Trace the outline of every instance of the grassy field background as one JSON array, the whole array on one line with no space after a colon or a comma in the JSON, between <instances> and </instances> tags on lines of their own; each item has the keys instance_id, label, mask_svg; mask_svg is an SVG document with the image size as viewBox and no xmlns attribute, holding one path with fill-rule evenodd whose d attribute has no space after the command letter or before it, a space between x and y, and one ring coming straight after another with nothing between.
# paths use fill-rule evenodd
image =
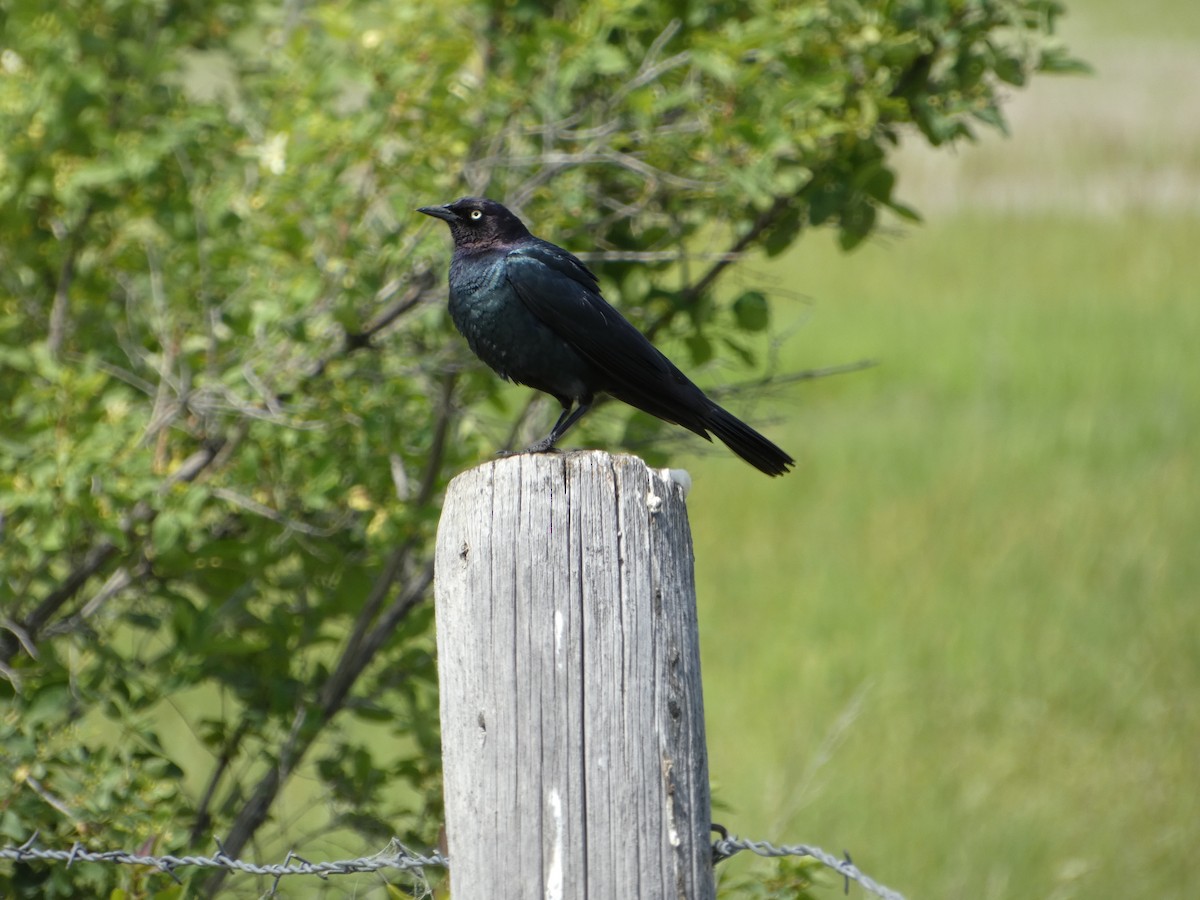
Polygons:
<instances>
[{"instance_id":1,"label":"grassy field background","mask_svg":"<svg viewBox=\"0 0 1200 900\"><path fill-rule=\"evenodd\" d=\"M914 898L1194 898L1200 892L1200 403L1200 5L1166 0L1133 8L1105 1L1073 4L1064 37L1098 69L1091 78L1050 79L1013 99L1013 139L991 139L951 157L906 151L900 191L927 215L926 225L894 230L848 256L817 235L783 263L760 266L758 278L806 295L782 309L797 329L784 354L794 369L875 357L879 367L794 389L770 433L800 460L787 480L766 480L732 458L705 457L691 466L697 484L689 501L696 547L711 766L722 822L743 836L848 849L863 870Z\"/></svg>"}]
</instances>

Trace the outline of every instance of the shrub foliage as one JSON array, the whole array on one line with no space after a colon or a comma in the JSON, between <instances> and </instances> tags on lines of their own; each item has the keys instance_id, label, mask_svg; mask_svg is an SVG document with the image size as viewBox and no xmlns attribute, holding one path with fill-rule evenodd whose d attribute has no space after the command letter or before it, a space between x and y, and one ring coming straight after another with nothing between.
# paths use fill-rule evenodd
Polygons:
<instances>
[{"instance_id":1,"label":"shrub foliage","mask_svg":"<svg viewBox=\"0 0 1200 900\"><path fill-rule=\"evenodd\" d=\"M733 290L726 275L754 253L782 254L811 226L833 227L847 249L871 233L885 210L909 220L889 160L902 135L944 145L1002 124L1001 99L1035 72L1077 67L1055 40L1056 0L660 0L286 3L141 0L13 0L0 14L0 770L10 778L0 800L1 840L90 845L175 853L211 849L216 835L231 855L326 839L370 851L395 834L419 847L436 841L440 802L429 552L442 490L449 476L516 438L504 423L544 424L468 357L444 313L447 236L412 208L470 193L505 199L548 237L593 256L608 296L695 368L716 357L761 370L772 302L763 292ZM178 890L169 879L90 865L0 868L5 896L163 895ZM649 424L624 414L597 418L609 447L644 435Z\"/></svg>"}]
</instances>

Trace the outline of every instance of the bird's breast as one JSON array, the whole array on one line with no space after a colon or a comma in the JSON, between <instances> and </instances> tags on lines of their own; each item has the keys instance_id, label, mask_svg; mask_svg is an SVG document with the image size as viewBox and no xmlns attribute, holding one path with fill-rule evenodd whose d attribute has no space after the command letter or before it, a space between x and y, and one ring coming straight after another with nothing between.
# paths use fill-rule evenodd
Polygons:
<instances>
[{"instance_id":1,"label":"bird's breast","mask_svg":"<svg viewBox=\"0 0 1200 900\"><path fill-rule=\"evenodd\" d=\"M483 264L468 257L460 263L456 260L451 269L449 308L453 322L477 357L503 378L563 397L577 398L590 395L595 376L590 365L530 312L507 278L502 258L493 264Z\"/></svg>"},{"instance_id":2,"label":"bird's breast","mask_svg":"<svg viewBox=\"0 0 1200 900\"><path fill-rule=\"evenodd\" d=\"M449 309L455 325L467 340L473 352L504 377L509 377L508 372L514 333L522 330L520 320L524 313L505 278L502 265L473 266L459 266L457 273L452 267Z\"/></svg>"}]
</instances>

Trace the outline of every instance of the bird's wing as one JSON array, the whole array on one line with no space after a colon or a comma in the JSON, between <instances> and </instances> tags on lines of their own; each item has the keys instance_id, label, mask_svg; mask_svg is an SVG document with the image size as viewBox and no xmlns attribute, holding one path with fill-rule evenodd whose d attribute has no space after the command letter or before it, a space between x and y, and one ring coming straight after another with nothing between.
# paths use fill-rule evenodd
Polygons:
<instances>
[{"instance_id":1,"label":"bird's wing","mask_svg":"<svg viewBox=\"0 0 1200 900\"><path fill-rule=\"evenodd\" d=\"M539 242L512 250L505 259L506 275L520 299L533 315L613 381L612 388L637 391L666 380L676 384L690 384L682 374L648 339L601 296L595 276L573 255L549 243Z\"/></svg>"}]
</instances>

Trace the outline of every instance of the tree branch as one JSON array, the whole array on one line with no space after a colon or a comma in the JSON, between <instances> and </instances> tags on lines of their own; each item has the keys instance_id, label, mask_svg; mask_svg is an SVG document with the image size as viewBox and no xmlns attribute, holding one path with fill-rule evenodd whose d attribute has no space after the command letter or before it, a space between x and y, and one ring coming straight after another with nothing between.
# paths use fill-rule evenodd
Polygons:
<instances>
[{"instance_id":1,"label":"tree branch","mask_svg":"<svg viewBox=\"0 0 1200 900\"><path fill-rule=\"evenodd\" d=\"M194 846L208 829L211 822L210 807L220 782L234 759L243 738L249 730L250 720L243 714L233 734L225 741L215 767L212 772L197 808L195 821L189 833L189 844Z\"/></svg>"},{"instance_id":2,"label":"tree branch","mask_svg":"<svg viewBox=\"0 0 1200 900\"><path fill-rule=\"evenodd\" d=\"M735 240L728 250L713 262L701 277L682 291L687 305L693 303L711 288L728 267L743 256L785 213L795 198L790 194L776 196L769 208L758 215L747 232ZM670 319L668 315L650 327L651 336Z\"/></svg>"},{"instance_id":3,"label":"tree branch","mask_svg":"<svg viewBox=\"0 0 1200 900\"><path fill-rule=\"evenodd\" d=\"M78 222L70 230L67 236L67 250L61 266L55 289L50 315L47 339L47 347L52 357L57 358L60 354L66 335L69 307L69 291L75 275L78 255L82 245L82 233L93 212L92 204L90 201L83 211Z\"/></svg>"}]
</instances>

